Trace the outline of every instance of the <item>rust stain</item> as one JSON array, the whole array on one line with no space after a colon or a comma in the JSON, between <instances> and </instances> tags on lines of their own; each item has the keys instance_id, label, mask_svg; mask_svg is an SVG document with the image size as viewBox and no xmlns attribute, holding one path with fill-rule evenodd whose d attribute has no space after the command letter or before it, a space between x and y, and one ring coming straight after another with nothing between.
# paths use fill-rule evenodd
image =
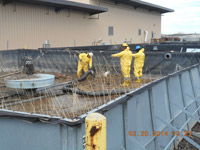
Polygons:
<instances>
[{"instance_id":1,"label":"rust stain","mask_svg":"<svg viewBox=\"0 0 200 150\"><path fill-rule=\"evenodd\" d=\"M91 138L91 144L92 150L95 150L94 140L92 136Z\"/></svg>"},{"instance_id":2,"label":"rust stain","mask_svg":"<svg viewBox=\"0 0 200 150\"><path fill-rule=\"evenodd\" d=\"M100 130L95 127L97 126L93 126L90 131L90 135L91 137L95 135L95 134Z\"/></svg>"},{"instance_id":3,"label":"rust stain","mask_svg":"<svg viewBox=\"0 0 200 150\"><path fill-rule=\"evenodd\" d=\"M91 144L92 150L95 150L96 145L94 145L94 135L100 130L95 127L97 126L93 126L90 131L91 140Z\"/></svg>"}]
</instances>

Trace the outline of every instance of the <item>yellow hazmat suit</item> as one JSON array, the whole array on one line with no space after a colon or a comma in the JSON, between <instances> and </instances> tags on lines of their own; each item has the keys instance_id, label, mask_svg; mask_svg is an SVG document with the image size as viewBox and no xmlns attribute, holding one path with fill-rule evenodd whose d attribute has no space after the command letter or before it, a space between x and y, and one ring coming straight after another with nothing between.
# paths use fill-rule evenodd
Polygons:
<instances>
[{"instance_id":1,"label":"yellow hazmat suit","mask_svg":"<svg viewBox=\"0 0 200 150\"><path fill-rule=\"evenodd\" d=\"M138 78L143 76L142 72L143 72L144 61L145 59L144 48L142 48L138 53L134 54L131 55L134 57L135 57L134 64L134 73L135 77L137 77Z\"/></svg>"},{"instance_id":2,"label":"yellow hazmat suit","mask_svg":"<svg viewBox=\"0 0 200 150\"><path fill-rule=\"evenodd\" d=\"M111 57L120 57L120 61L122 74L124 78L124 84L123 82L122 86L129 86L130 84L130 72L131 68L132 56L132 52L131 52L129 47L126 48L126 49L119 53L111 55L113 56Z\"/></svg>"},{"instance_id":3,"label":"yellow hazmat suit","mask_svg":"<svg viewBox=\"0 0 200 150\"><path fill-rule=\"evenodd\" d=\"M79 59L77 73L77 77L80 78L82 74L82 68L86 74L87 70L88 72L88 63L89 65L90 70L92 67L92 57L90 58L88 57L88 53L86 54L87 53L82 53L80 54L79 55Z\"/></svg>"}]
</instances>

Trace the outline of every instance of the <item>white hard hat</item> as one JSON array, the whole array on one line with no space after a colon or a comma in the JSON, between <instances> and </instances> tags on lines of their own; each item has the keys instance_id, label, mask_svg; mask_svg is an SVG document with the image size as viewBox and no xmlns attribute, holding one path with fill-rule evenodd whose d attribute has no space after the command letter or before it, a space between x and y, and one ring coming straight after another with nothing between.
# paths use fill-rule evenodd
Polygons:
<instances>
[{"instance_id":1,"label":"white hard hat","mask_svg":"<svg viewBox=\"0 0 200 150\"><path fill-rule=\"evenodd\" d=\"M89 53L89 56L92 57L93 55L93 53Z\"/></svg>"}]
</instances>

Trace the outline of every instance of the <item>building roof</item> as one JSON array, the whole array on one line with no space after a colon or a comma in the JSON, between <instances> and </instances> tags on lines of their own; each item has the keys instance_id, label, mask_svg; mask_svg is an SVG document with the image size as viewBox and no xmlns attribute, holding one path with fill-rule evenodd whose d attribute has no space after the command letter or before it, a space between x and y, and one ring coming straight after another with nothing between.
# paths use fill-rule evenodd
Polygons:
<instances>
[{"instance_id":1,"label":"building roof","mask_svg":"<svg viewBox=\"0 0 200 150\"><path fill-rule=\"evenodd\" d=\"M56 12L61 10L64 9L76 10L85 12L89 12L91 16L92 15L100 13L107 12L108 10L108 8L97 6L86 4L75 2L63 0L3 0L3 4L5 5L14 2L29 4L32 4L45 6L54 7Z\"/></svg>"},{"instance_id":2,"label":"building roof","mask_svg":"<svg viewBox=\"0 0 200 150\"><path fill-rule=\"evenodd\" d=\"M117 3L122 3L126 4L131 5L136 9L137 8L144 8L149 10L150 11L156 11L161 13L174 12L174 11L175 10L171 9L157 5L150 3L138 0L114 0L116 4Z\"/></svg>"}]
</instances>

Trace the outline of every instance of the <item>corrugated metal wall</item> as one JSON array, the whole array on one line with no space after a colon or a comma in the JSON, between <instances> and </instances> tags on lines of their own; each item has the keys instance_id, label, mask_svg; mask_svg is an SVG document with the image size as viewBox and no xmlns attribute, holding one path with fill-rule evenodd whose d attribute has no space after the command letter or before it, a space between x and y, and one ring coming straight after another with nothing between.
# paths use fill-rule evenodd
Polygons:
<instances>
[{"instance_id":1,"label":"corrugated metal wall","mask_svg":"<svg viewBox=\"0 0 200 150\"><path fill-rule=\"evenodd\" d=\"M31 5L10 3L4 6L3 7L2 0L0 0L0 50L12 49L28 47L30 49L41 48L45 40L49 40L52 47L76 46L87 45L91 45L95 43L100 39L102 39L102 43L109 44L122 43L126 39L132 42L132 43L141 42L145 39L143 34L144 30L149 31L149 40L151 37L151 31L155 32L157 38L160 37L161 31L161 17L160 13L152 12L146 11L148 10L138 9L136 10L129 6L123 7L112 5L102 3L101 5L109 8L109 12L103 13L98 16L91 16L85 12L81 12L70 10L63 10L58 13L56 13L54 8ZM114 26L114 36L108 36L108 26ZM138 29L142 29L142 35L138 37Z\"/></svg>"},{"instance_id":2,"label":"corrugated metal wall","mask_svg":"<svg viewBox=\"0 0 200 150\"><path fill-rule=\"evenodd\" d=\"M72 127L64 125L40 123L30 123L23 121L12 119L1 118L0 121L0 130L1 134L0 139L1 139L0 143L1 147L0 148L3 150L57 150L81 150L82 148L82 138L84 134L84 124L76 127Z\"/></svg>"}]
</instances>

